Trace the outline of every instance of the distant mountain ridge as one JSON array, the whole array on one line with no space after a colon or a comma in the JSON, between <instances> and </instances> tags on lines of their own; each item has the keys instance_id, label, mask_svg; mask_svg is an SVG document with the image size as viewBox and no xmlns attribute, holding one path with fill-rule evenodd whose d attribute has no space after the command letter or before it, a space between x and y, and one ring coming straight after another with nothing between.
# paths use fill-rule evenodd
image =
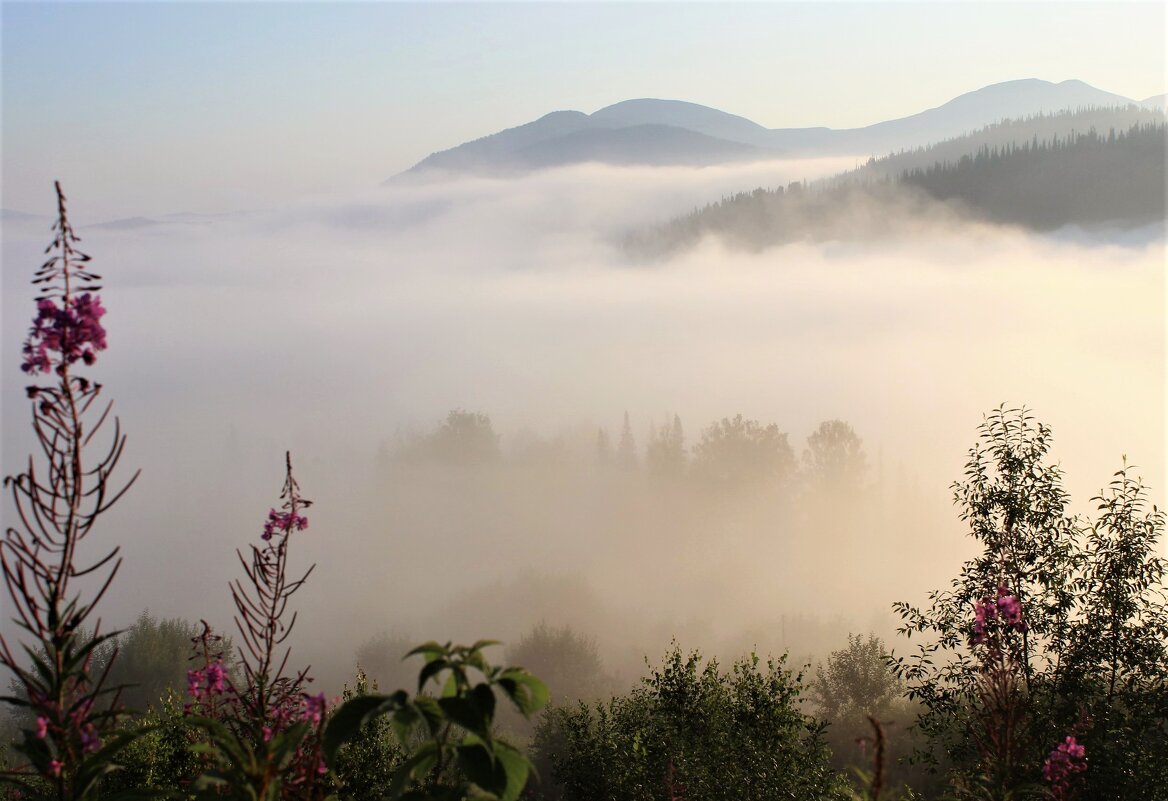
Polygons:
<instances>
[{"instance_id":1,"label":"distant mountain ridge","mask_svg":"<svg viewBox=\"0 0 1168 801\"><path fill-rule=\"evenodd\" d=\"M853 129L832 129L824 127L769 129L746 118L690 102L655 99L626 100L588 114L577 111L555 111L533 121L432 154L398 177L456 173L514 175L536 169L587 162L618 164L707 166L754 159L823 155L881 155L922 146L961 135L1007 119L1073 109L1135 106L1163 107L1163 95L1140 102L1095 88L1077 79L1056 83L1035 79L1024 79L991 85L961 95L940 106L910 116Z\"/></svg>"}]
</instances>

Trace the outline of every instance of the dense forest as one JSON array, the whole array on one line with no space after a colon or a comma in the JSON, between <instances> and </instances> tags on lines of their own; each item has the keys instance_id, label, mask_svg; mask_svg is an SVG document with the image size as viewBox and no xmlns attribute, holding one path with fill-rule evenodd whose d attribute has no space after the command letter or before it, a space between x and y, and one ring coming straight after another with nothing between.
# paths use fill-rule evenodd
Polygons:
<instances>
[{"instance_id":1,"label":"dense forest","mask_svg":"<svg viewBox=\"0 0 1168 801\"><path fill-rule=\"evenodd\" d=\"M1115 112L1121 118L1153 116L1159 121L1134 123L1125 128L1086 128L1044 138L1038 132L1092 118L1097 115L1034 118L1024 123L1002 123L987 137L984 132L930 148L871 161L864 168L824 181L737 193L651 230L630 233L623 244L630 252L650 259L694 244L706 236L715 235L733 247L755 250L792 241L856 240L910 234L925 224L977 220L1047 231L1067 226L1135 228L1164 220L1168 126L1155 112ZM1013 138L1029 131L1029 139Z\"/></svg>"}]
</instances>

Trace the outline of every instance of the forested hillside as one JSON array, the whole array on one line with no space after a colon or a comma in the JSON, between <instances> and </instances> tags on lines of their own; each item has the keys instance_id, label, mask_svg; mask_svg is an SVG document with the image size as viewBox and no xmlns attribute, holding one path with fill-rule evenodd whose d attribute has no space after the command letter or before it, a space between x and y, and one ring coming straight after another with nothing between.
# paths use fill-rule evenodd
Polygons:
<instances>
[{"instance_id":1,"label":"forested hillside","mask_svg":"<svg viewBox=\"0 0 1168 801\"><path fill-rule=\"evenodd\" d=\"M1134 228L1164 219L1168 128L1162 116L1130 108L1124 117L1154 116L1157 122L1136 122L1125 129L1109 128L1105 134L1094 127L1040 139L1036 127L1066 127L1067 117L1059 115L1004 125L931 148L870 161L865 167L827 181L737 193L652 230L633 233L624 242L631 251L646 257L672 252L713 233L734 247L756 249L803 239L816 241L860 239L910 232L924 220L979 220L1043 231L1068 226ZM982 142L976 148L951 156L974 142ZM1020 132L1029 132L1029 139L1014 138ZM1084 121L1095 112L1083 112ZM1003 144L989 144L1000 137Z\"/></svg>"},{"instance_id":2,"label":"forested hillside","mask_svg":"<svg viewBox=\"0 0 1168 801\"><path fill-rule=\"evenodd\" d=\"M1084 134L992 149L984 147L974 155L907 171L900 177L903 184L920 187L937 200L961 200L985 218L1000 222L1020 224L1042 230L1069 224L1085 225L1115 222L1126 225L1141 225L1165 217L1165 162L1166 126L1162 123L1155 125L1136 125L1125 131L1102 134L1093 129Z\"/></svg>"}]
</instances>

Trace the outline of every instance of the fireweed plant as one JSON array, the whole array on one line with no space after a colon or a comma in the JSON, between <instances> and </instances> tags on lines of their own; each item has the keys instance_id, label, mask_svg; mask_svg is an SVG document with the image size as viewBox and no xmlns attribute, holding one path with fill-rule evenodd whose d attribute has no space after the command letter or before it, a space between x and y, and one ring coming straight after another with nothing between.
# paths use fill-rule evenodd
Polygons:
<instances>
[{"instance_id":1,"label":"fireweed plant","mask_svg":"<svg viewBox=\"0 0 1168 801\"><path fill-rule=\"evenodd\" d=\"M118 688L106 686L111 659L97 676L90 669L95 649L117 635L103 632L94 610L114 580L121 562L117 546L99 555L88 555L83 545L99 519L133 485L138 473L119 486L111 479L127 442L114 416L108 442L95 458L91 454L105 423L109 422L112 403L99 403L102 386L79 373L82 367L91 367L107 345L98 275L89 270L90 257L77 249L78 239L67 217L65 196L57 183L58 212L48 258L32 279L38 291L34 321L23 347L22 370L36 381L26 388L32 404L32 425L39 452L30 456L25 472L4 479L14 498L17 526L7 528L0 546L0 562L17 629L23 632L19 650L0 634L0 664L14 676L17 693L2 699L23 710L35 725L22 731L14 748L28 761L1 776L20 798L87 799L96 797L101 777L116 768L113 757L136 736L131 732L114 730L121 714Z\"/></svg>"},{"instance_id":2,"label":"fireweed plant","mask_svg":"<svg viewBox=\"0 0 1168 801\"><path fill-rule=\"evenodd\" d=\"M327 772L321 745L328 705L324 694L310 695L304 689L309 682L308 668L289 674L290 647L285 644L296 622L296 612L289 607L292 596L302 587L315 566L311 566L298 580L290 577L288 561L292 535L309 527L303 512L312 502L302 497L293 473L290 454L286 454L286 472L281 509L270 509L260 535L263 546L251 545L249 557L236 551L245 576L230 583L242 645L238 656L243 678L237 687L215 646L217 641L208 625L196 643L196 658L201 657L202 667L188 671L188 720L207 734L209 740L196 746L212 763L194 785L199 797L249 799L256 801L323 799L327 791L321 779Z\"/></svg>"}]
</instances>

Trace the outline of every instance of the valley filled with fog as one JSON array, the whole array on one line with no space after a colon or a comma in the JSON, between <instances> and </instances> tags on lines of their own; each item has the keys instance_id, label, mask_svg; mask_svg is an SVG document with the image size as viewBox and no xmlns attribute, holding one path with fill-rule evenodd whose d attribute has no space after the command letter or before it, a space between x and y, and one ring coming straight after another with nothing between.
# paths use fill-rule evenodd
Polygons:
<instances>
[{"instance_id":1,"label":"valley filled with fog","mask_svg":"<svg viewBox=\"0 0 1168 801\"><path fill-rule=\"evenodd\" d=\"M640 261L621 246L628 236L738 190L816 180L859 165L856 156L707 168L575 166L506 179L468 178L383 186L360 194L321 196L244 213L107 220L97 198L73 197L70 213L104 283L110 345L99 372L130 439L125 464L144 471L136 487L108 516L103 533L126 546L126 563L103 608L106 621L129 622L146 606L157 616L203 617L230 628L228 582L239 570L233 551L257 540L266 510L277 503L286 448L311 508L311 529L293 547L293 564L318 566L301 594L295 648L332 693L353 673L356 650L375 630L405 639L495 637L512 642L542 619L596 637L606 664L628 681L675 636L681 644L733 657L752 648L815 658L846 642L847 632L893 633L892 600L916 600L947 582L973 550L949 498L983 414L1000 405L1025 405L1054 430L1054 449L1078 512L1128 455L1162 505L1165 476L1164 234L1162 224L1130 230L1066 228L1042 234L967 220L947 206L897 220L888 236L800 241L745 253L711 235L663 259ZM843 419L862 440L866 469L848 487L822 486L803 476L778 485L723 487L693 475L657 476L645 463L650 432L681 422L688 454L710 424L739 415L783 431L798 462L820 422ZM46 194L43 217L4 220L3 328L5 384L13 384L33 296L27 282L48 240L52 199ZM453 409L488 415L499 452L484 462L407 458L408 446L433 432ZM26 406L9 390L3 406L4 473L17 472L30 445ZM622 465L597 450L600 431L615 454L627 411L638 464Z\"/></svg>"}]
</instances>

